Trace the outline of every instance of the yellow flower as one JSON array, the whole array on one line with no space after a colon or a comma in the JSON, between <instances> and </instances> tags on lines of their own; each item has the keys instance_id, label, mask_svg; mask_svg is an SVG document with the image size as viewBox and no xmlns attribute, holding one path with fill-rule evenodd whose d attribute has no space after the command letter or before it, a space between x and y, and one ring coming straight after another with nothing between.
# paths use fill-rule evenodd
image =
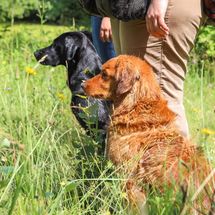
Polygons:
<instances>
[{"instance_id":1,"label":"yellow flower","mask_svg":"<svg viewBox=\"0 0 215 215\"><path fill-rule=\"evenodd\" d=\"M26 73L30 75L36 75L37 74L36 70L30 67L26 67L25 70Z\"/></svg>"},{"instance_id":2,"label":"yellow flower","mask_svg":"<svg viewBox=\"0 0 215 215\"><path fill-rule=\"evenodd\" d=\"M203 128L201 131L201 133L208 135L212 135L215 134L215 131L207 128Z\"/></svg>"},{"instance_id":3,"label":"yellow flower","mask_svg":"<svg viewBox=\"0 0 215 215\"><path fill-rule=\"evenodd\" d=\"M66 98L64 94L62 93L57 93L57 95L55 96L57 96L59 100L64 101Z\"/></svg>"}]
</instances>

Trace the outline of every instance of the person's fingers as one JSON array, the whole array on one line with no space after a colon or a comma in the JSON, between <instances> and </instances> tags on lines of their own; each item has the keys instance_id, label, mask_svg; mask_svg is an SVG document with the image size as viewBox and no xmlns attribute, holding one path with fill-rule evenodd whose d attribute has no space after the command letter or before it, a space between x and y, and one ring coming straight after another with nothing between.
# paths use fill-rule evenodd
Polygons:
<instances>
[{"instance_id":1,"label":"person's fingers","mask_svg":"<svg viewBox=\"0 0 215 215\"><path fill-rule=\"evenodd\" d=\"M165 37L164 34L158 31L155 31L150 34L153 36L159 38L164 38Z\"/></svg>"},{"instance_id":2,"label":"person's fingers","mask_svg":"<svg viewBox=\"0 0 215 215\"><path fill-rule=\"evenodd\" d=\"M112 39L112 31L108 30L101 30L100 33L100 39L104 42L110 42Z\"/></svg>"},{"instance_id":3,"label":"person's fingers","mask_svg":"<svg viewBox=\"0 0 215 215\"><path fill-rule=\"evenodd\" d=\"M104 43L104 30L100 30L100 38Z\"/></svg>"},{"instance_id":4,"label":"person's fingers","mask_svg":"<svg viewBox=\"0 0 215 215\"><path fill-rule=\"evenodd\" d=\"M149 19L147 22L147 26L146 26L149 33L154 36L161 38L162 38L166 37L169 33L169 29L165 22L164 21L164 20L158 17L157 19Z\"/></svg>"},{"instance_id":5,"label":"person's fingers","mask_svg":"<svg viewBox=\"0 0 215 215\"><path fill-rule=\"evenodd\" d=\"M158 25L157 19L155 18L148 18L146 22L146 26L149 33L154 36L160 38L164 37L165 33L162 31L161 30Z\"/></svg>"},{"instance_id":6,"label":"person's fingers","mask_svg":"<svg viewBox=\"0 0 215 215\"><path fill-rule=\"evenodd\" d=\"M157 35L157 37L162 38L166 37L168 34L169 33L160 28L160 26L157 26L156 30L154 31Z\"/></svg>"},{"instance_id":7,"label":"person's fingers","mask_svg":"<svg viewBox=\"0 0 215 215\"><path fill-rule=\"evenodd\" d=\"M151 33L153 34L154 33L158 33L158 29L159 27L158 26L157 19L155 16L152 20L151 18L149 25L150 24Z\"/></svg>"},{"instance_id":8,"label":"person's fingers","mask_svg":"<svg viewBox=\"0 0 215 215\"><path fill-rule=\"evenodd\" d=\"M109 41L109 30L106 30L104 33L104 39L106 42Z\"/></svg>"},{"instance_id":9,"label":"person's fingers","mask_svg":"<svg viewBox=\"0 0 215 215\"><path fill-rule=\"evenodd\" d=\"M164 32L165 32L166 35L170 34L169 33L169 29L163 18L159 17L158 18L158 24L160 29Z\"/></svg>"}]
</instances>

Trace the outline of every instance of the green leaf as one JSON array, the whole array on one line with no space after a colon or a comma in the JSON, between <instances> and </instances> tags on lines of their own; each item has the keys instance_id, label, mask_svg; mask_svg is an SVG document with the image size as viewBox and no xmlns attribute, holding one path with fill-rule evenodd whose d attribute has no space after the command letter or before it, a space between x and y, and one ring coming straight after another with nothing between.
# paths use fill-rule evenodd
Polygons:
<instances>
[{"instance_id":1,"label":"green leaf","mask_svg":"<svg viewBox=\"0 0 215 215\"><path fill-rule=\"evenodd\" d=\"M74 190L77 186L78 185L74 182L69 183L67 186L66 184L65 191L65 192L69 192Z\"/></svg>"}]
</instances>

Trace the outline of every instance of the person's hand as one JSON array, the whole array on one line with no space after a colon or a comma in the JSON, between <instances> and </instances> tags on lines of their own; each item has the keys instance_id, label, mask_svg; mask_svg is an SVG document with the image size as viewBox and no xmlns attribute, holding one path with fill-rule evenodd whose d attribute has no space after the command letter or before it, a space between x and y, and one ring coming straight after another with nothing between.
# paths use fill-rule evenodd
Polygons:
<instances>
[{"instance_id":1,"label":"person's hand","mask_svg":"<svg viewBox=\"0 0 215 215\"><path fill-rule=\"evenodd\" d=\"M151 0L151 2L146 15L146 26L149 33L154 36L159 38L163 38L167 36L169 33L169 29L167 25L166 24L164 19L167 8L168 2L168 0Z\"/></svg>"},{"instance_id":2,"label":"person's hand","mask_svg":"<svg viewBox=\"0 0 215 215\"><path fill-rule=\"evenodd\" d=\"M111 27L110 18L108 17L104 17L102 20L100 28L100 39L104 42L108 42L112 40L112 31Z\"/></svg>"}]
</instances>

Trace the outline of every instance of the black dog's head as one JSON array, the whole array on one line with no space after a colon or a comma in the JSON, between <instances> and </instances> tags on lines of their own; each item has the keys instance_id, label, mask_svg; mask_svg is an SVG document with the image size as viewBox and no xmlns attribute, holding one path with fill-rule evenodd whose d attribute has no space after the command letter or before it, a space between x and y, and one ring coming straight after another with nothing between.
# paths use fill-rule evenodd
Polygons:
<instances>
[{"instance_id":1,"label":"black dog's head","mask_svg":"<svg viewBox=\"0 0 215 215\"><path fill-rule=\"evenodd\" d=\"M61 34L60 36L56 38L50 46L40 49L34 52L34 55L38 62L39 61L41 64L46 65L54 66L61 65L65 65L66 61L70 61L73 60L78 53L79 49L83 49L85 45L89 47L89 42L91 45L92 38L90 33L86 31L81 31L83 32L69 32Z\"/></svg>"}]
</instances>

